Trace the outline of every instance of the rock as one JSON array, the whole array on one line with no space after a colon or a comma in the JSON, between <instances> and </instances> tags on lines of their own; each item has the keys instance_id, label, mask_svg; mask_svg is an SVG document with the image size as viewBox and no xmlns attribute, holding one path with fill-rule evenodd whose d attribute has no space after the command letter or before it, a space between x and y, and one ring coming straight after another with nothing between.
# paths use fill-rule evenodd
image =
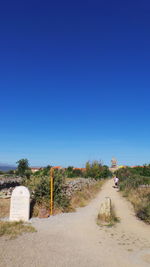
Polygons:
<instances>
[{"instance_id":1,"label":"rock","mask_svg":"<svg viewBox=\"0 0 150 267\"><path fill-rule=\"evenodd\" d=\"M49 211L44 207L43 207L39 209L38 217L41 218L48 218L49 216Z\"/></svg>"},{"instance_id":2,"label":"rock","mask_svg":"<svg viewBox=\"0 0 150 267\"><path fill-rule=\"evenodd\" d=\"M99 214L102 219L102 220L106 221L110 221L109 220L111 216L111 201L110 197L106 197L104 201L101 203L100 210Z\"/></svg>"}]
</instances>

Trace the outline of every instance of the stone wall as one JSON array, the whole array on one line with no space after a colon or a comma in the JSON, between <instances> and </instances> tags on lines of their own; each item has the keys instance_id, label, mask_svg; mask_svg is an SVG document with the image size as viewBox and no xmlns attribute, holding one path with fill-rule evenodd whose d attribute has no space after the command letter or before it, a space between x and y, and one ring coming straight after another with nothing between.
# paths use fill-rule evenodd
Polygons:
<instances>
[{"instance_id":1,"label":"stone wall","mask_svg":"<svg viewBox=\"0 0 150 267\"><path fill-rule=\"evenodd\" d=\"M87 178L77 178L71 181L66 182L65 186L64 187L64 192L70 199L72 195L77 191L82 191L83 189L83 188L87 187L87 188L92 185L94 185L97 181L95 179Z\"/></svg>"},{"instance_id":2,"label":"stone wall","mask_svg":"<svg viewBox=\"0 0 150 267\"><path fill-rule=\"evenodd\" d=\"M11 197L12 190L17 186L19 186L21 182L22 178L21 177L17 177L7 176L9 177L0 176L0 197Z\"/></svg>"},{"instance_id":3,"label":"stone wall","mask_svg":"<svg viewBox=\"0 0 150 267\"><path fill-rule=\"evenodd\" d=\"M74 192L78 191L82 191L83 188L87 187L87 188L92 185L96 183L96 180L91 178L76 178L74 179L66 182L63 190L66 195L70 198L71 198L74 193ZM20 185L22 180L22 178L20 177L0 177L0 197L11 197L11 194L13 190L15 187Z\"/></svg>"}]
</instances>

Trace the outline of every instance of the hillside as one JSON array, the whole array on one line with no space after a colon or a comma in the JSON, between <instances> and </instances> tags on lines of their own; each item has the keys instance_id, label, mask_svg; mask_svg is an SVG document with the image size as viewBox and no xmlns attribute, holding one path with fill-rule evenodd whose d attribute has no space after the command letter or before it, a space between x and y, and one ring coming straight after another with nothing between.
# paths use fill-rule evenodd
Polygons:
<instances>
[{"instance_id":1,"label":"hillside","mask_svg":"<svg viewBox=\"0 0 150 267\"><path fill-rule=\"evenodd\" d=\"M4 171L15 170L16 168L16 167L11 165L0 163L0 171Z\"/></svg>"}]
</instances>

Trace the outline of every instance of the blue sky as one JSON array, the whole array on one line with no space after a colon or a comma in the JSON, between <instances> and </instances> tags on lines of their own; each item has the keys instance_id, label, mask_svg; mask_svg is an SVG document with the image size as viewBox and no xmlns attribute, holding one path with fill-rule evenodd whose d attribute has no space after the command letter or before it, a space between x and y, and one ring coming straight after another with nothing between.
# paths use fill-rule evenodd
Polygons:
<instances>
[{"instance_id":1,"label":"blue sky","mask_svg":"<svg viewBox=\"0 0 150 267\"><path fill-rule=\"evenodd\" d=\"M149 105L150 91L150 1L100 1L96 0L82 1L29 1L2 1L0 11L0 122L0 162L13 164L21 158L28 158L31 166L39 166L48 164L66 166L71 165L83 167L87 160L102 160L105 164L109 164L112 156L116 157L120 164L132 165L150 163L150 109Z\"/></svg>"}]
</instances>

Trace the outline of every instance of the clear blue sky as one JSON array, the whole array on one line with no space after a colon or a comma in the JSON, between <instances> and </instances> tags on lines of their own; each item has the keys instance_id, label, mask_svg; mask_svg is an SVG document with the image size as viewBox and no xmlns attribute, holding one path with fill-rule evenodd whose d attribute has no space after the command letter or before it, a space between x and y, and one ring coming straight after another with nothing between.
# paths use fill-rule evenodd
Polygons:
<instances>
[{"instance_id":1,"label":"clear blue sky","mask_svg":"<svg viewBox=\"0 0 150 267\"><path fill-rule=\"evenodd\" d=\"M98 159L109 165L112 156L116 157L120 164L128 164L132 165L150 163L150 70L150 1L109 1L105 0L67 1L31 1L24 0L12 1L2 0L0 11L0 150L0 162L13 164L21 158L28 158L32 166L38 166L50 164L64 166L73 165L82 167L87 160Z\"/></svg>"}]
</instances>

